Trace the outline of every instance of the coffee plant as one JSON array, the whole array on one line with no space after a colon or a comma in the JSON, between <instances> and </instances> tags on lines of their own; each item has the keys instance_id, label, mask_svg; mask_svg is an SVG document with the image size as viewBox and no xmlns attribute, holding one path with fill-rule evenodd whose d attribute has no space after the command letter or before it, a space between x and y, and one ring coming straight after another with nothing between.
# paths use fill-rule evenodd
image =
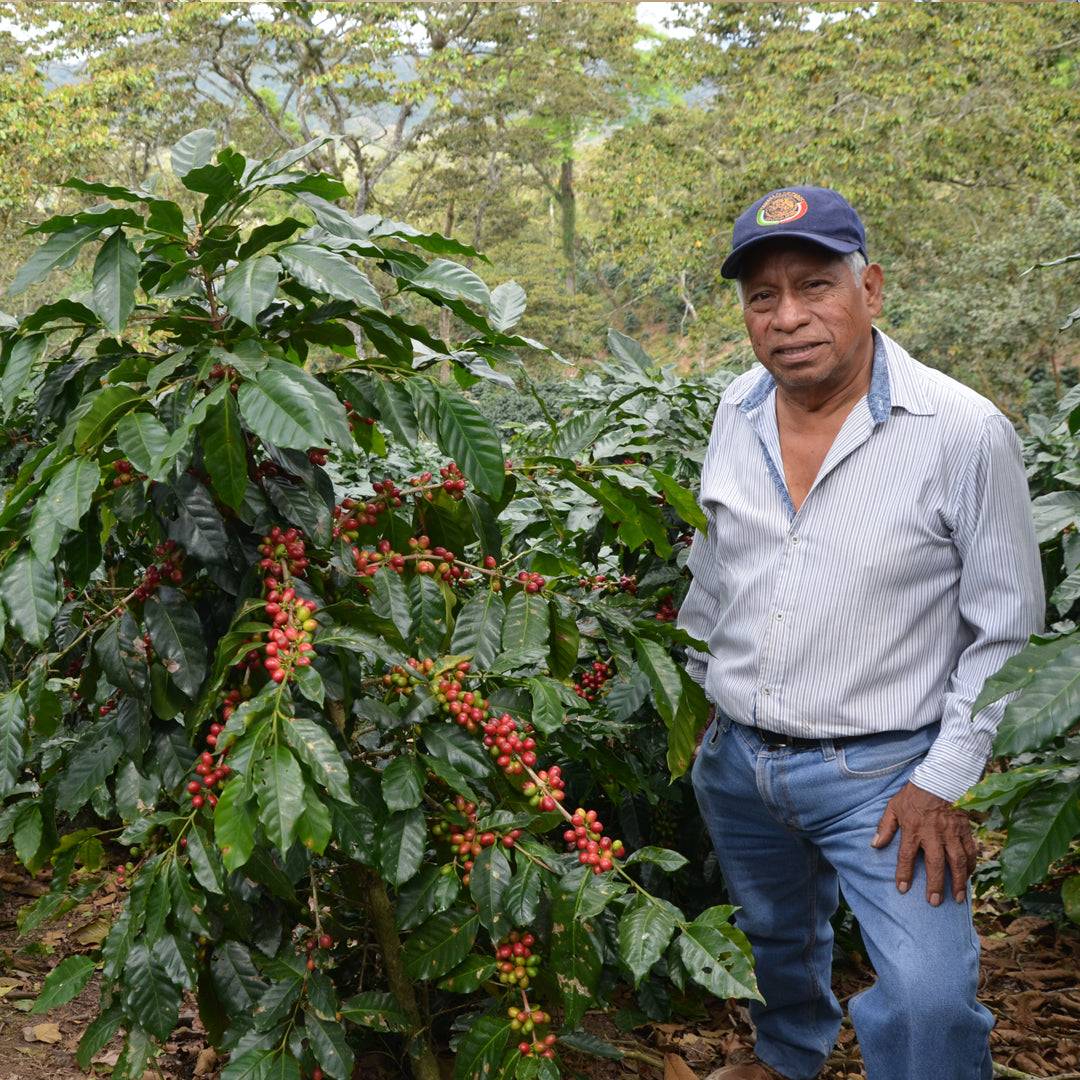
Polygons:
<instances>
[{"instance_id":1,"label":"coffee plant","mask_svg":"<svg viewBox=\"0 0 1080 1080\"><path fill-rule=\"evenodd\" d=\"M433 1080L452 1053L454 1078L558 1078L566 1049L620 1053L582 1029L583 1016L627 983L650 1014L663 1009L668 987L755 996L747 945L716 901L680 906L679 880L707 860L700 831L680 851L647 842L686 800L683 780L707 703L676 659L688 639L671 622L686 586L682 568L699 513L690 490L721 384L686 385L616 333L605 376L583 379L578 407L524 428L508 449L467 394L479 379L529 386L520 355L544 347L512 333L526 300L513 281L491 289L456 258L479 258L469 246L398 223L342 211L343 184L301 167L318 142L269 160L250 160L199 130L172 149L176 196L71 179L95 205L32 227L43 241L12 283L12 296L69 268L75 290L3 325L0 364L1 549L0 835L30 871L50 870L51 891L20 913L23 934L113 886L125 899L98 951L65 959L47 977L37 1011L71 1000L100 971L100 1007L77 1051L83 1069L119 1033L115 1079L141 1078L176 1025L183 996L192 993L213 1044L229 1055L222 1080L344 1080L361 1075L360 1055L376 1053L398 1073ZM444 308L462 331L454 344L431 331Z\"/></svg>"},{"instance_id":2,"label":"coffee plant","mask_svg":"<svg viewBox=\"0 0 1080 1080\"><path fill-rule=\"evenodd\" d=\"M1080 832L1080 704L1076 691L1080 669L1080 640L1076 620L1080 590L1080 465L1076 435L1080 428L1080 386L1066 392L1052 417L1032 416L1025 445L1037 535L1042 549L1050 633L1038 636L987 682L976 708L1011 694L1017 696L1008 704L995 741L995 753L1008 759L1009 768L991 774L965 797L964 804L975 810L995 810L993 821L1007 833L1000 857L1000 883L1011 896L1022 896L1034 887L1046 892L1048 877L1060 886L1062 906L1068 918L1080 923L1080 861L1075 854Z\"/></svg>"}]
</instances>

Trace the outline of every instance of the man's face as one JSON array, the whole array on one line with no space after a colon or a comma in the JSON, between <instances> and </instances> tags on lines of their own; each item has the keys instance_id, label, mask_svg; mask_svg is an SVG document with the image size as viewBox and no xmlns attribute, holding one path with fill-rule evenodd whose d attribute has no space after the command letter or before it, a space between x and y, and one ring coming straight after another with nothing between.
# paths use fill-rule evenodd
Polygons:
<instances>
[{"instance_id":1,"label":"man's face","mask_svg":"<svg viewBox=\"0 0 1080 1080\"><path fill-rule=\"evenodd\" d=\"M853 387L870 373L873 355L872 320L881 311L883 276L879 265L871 264L858 285L840 257L816 245L800 241L783 240L765 245L746 259L741 277L744 319L756 357L790 396L818 404Z\"/></svg>"}]
</instances>

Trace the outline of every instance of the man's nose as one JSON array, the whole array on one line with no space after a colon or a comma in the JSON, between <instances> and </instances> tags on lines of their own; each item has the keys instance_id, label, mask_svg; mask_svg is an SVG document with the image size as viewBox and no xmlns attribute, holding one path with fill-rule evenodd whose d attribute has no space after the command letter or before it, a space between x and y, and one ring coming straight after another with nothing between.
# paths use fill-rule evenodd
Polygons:
<instances>
[{"instance_id":1,"label":"man's nose","mask_svg":"<svg viewBox=\"0 0 1080 1080\"><path fill-rule=\"evenodd\" d=\"M779 293L773 312L773 323L777 328L787 330L796 328L804 324L809 318L809 314L802 300L794 290L784 290Z\"/></svg>"}]
</instances>

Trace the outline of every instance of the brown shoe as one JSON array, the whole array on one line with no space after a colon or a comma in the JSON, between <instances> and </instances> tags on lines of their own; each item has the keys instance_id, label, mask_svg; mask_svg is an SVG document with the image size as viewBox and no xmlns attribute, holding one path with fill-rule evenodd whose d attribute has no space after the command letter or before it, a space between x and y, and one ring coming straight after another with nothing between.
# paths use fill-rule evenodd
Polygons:
<instances>
[{"instance_id":1,"label":"brown shoe","mask_svg":"<svg viewBox=\"0 0 1080 1080\"><path fill-rule=\"evenodd\" d=\"M706 1080L785 1080L782 1076L763 1063L755 1062L725 1067L707 1075Z\"/></svg>"}]
</instances>

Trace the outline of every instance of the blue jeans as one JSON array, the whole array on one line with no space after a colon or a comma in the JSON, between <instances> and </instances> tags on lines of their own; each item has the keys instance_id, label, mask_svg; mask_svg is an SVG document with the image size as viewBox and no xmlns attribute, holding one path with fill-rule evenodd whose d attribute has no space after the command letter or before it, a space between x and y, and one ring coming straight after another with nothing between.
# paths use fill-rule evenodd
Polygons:
<instances>
[{"instance_id":1,"label":"blue jeans","mask_svg":"<svg viewBox=\"0 0 1080 1080\"><path fill-rule=\"evenodd\" d=\"M763 1004L752 1001L749 1009L757 1029L756 1054L790 1080L809 1080L822 1069L834 1045L842 1013L831 987L833 935L830 920L838 906L840 889L858 922L878 981L849 1001L849 1013L859 1041L868 1080L990 1080L993 1074L988 1038L994 1019L976 1000L980 950L968 903L956 903L946 882L946 899L936 908L926 902L925 871L920 858L910 890L902 896L894 886L898 837L885 849L874 850L870 843L887 802L905 783L935 737L937 728L823 742L811 749L769 749L753 731L718 713L693 768L694 791L714 844L732 903L740 908L734 920L751 941Z\"/></svg>"}]
</instances>

